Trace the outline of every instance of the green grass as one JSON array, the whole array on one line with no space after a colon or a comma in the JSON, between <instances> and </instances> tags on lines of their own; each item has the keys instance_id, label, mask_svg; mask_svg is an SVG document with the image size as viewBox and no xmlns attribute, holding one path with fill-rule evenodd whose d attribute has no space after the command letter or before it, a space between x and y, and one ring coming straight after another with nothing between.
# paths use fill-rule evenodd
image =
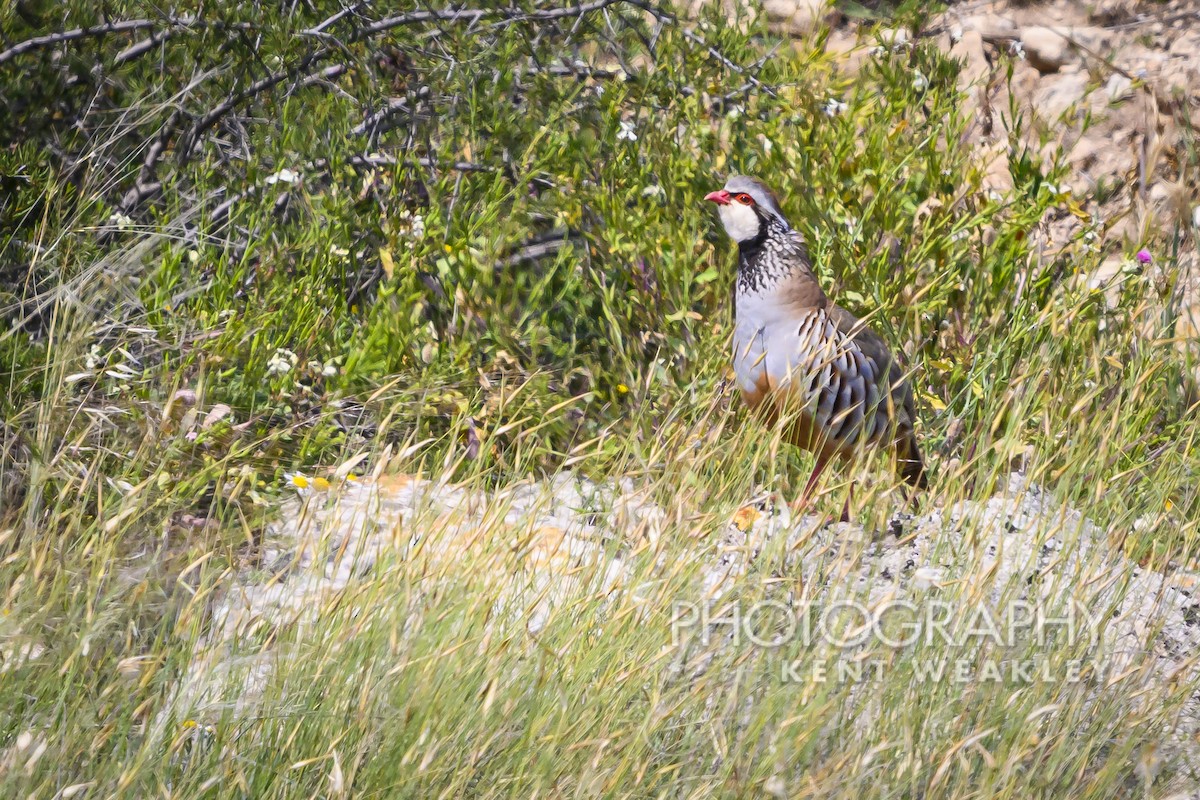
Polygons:
<instances>
[{"instance_id":1,"label":"green grass","mask_svg":"<svg viewBox=\"0 0 1200 800\"><path fill-rule=\"evenodd\" d=\"M971 147L959 142L970 117L956 88L957 67L927 43L873 57L858 76L843 75L813 40L780 45L759 22L706 15L698 28L621 3L576 19L415 22L370 35L371 8L306 34L342 7L316 2L263 9L226 5L137 59L120 54L151 31L90 37L2 62L0 189L0 361L5 391L0 396L0 795L50 797L85 783L89 796L239 797L350 796L750 796L784 785L789 796L930 797L1153 796L1174 777L1174 764L1144 787L1133 765L1152 751L1186 684L1139 705L1117 684L1095 702L1054 685L914 688L904 663L870 694L780 683L776 655L716 648L709 668L688 680L670 669L670 603L690 594L730 515L760 489L794 495L808 464L746 418L725 378L733 256L701 198L733 170L766 176L809 241L823 281L841 302L869 319L911 366L933 478L923 510L990 496L1014 467L1108 531L1112 545L1149 567L1193 563L1197 542L1196 411L1192 353L1174 339L1174 299L1148 275L1130 272L1114 309L1082 279L1101 259L1085 238L1041 264L1028 245L1061 177L1011 130L1014 194L986 197ZM287 627L241 645L285 653L252 713L188 717L171 704L225 586L256 563L291 469L324 475L358 457L357 473L385 467L491 490L568 468L602 482L631 476L662 504L667 516L654 545L632 534L607 545L634 566L628 588L607 597L587 573L540 635L495 612L500 575L521 568L503 525L482 528L483 549L433 567L398 560L359 581L310 627ZM127 0L98 15L90 3L32 3L0 12L5 42L113 19L158 18L155 7ZM899 502L883 470L867 471L854 511L869 531L884 530ZM750 601L790 574L784 553L771 550L735 591ZM123 209L162 128L171 130L153 176L163 190ZM342 72L307 83L297 71L322 46ZM393 99L393 128L355 129ZM554 69L566 59L605 70L593 78ZM253 97L239 94L273 72L288 77ZM846 483L831 477L823 504L838 508ZM232 96L234 108L202 131L204 116ZM838 116L822 111L831 97L848 104ZM219 688L236 700L241 679Z\"/></svg>"}]
</instances>

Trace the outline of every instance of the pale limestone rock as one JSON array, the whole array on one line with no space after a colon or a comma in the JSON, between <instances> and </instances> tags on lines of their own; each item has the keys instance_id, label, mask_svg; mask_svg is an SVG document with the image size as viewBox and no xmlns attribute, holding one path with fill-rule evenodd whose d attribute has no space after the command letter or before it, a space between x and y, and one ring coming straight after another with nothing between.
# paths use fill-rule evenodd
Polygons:
<instances>
[{"instance_id":1,"label":"pale limestone rock","mask_svg":"<svg viewBox=\"0 0 1200 800\"><path fill-rule=\"evenodd\" d=\"M1111 24L1125 21L1134 17L1138 4L1137 0L1096 0L1089 9L1089 17L1091 21L1101 24Z\"/></svg>"},{"instance_id":2,"label":"pale limestone rock","mask_svg":"<svg viewBox=\"0 0 1200 800\"><path fill-rule=\"evenodd\" d=\"M1114 73L1109 79L1106 85L1106 92L1110 102L1118 102L1127 98L1132 94L1133 87L1133 83L1131 79L1121 74Z\"/></svg>"},{"instance_id":3,"label":"pale limestone rock","mask_svg":"<svg viewBox=\"0 0 1200 800\"><path fill-rule=\"evenodd\" d=\"M1029 63L1044 74L1057 72L1076 58L1069 42L1064 36L1055 30L1044 26L1030 26L1021 31L1020 40Z\"/></svg>"},{"instance_id":4,"label":"pale limestone rock","mask_svg":"<svg viewBox=\"0 0 1200 800\"><path fill-rule=\"evenodd\" d=\"M995 14L980 14L962 18L959 24L964 32L975 31L979 33L985 41L993 42L1003 40L1015 40L1019 38L1019 29L1014 21L1006 17Z\"/></svg>"},{"instance_id":5,"label":"pale limestone rock","mask_svg":"<svg viewBox=\"0 0 1200 800\"><path fill-rule=\"evenodd\" d=\"M990 68L985 54L982 35L976 30L964 31L962 37L950 50L951 55L964 64L959 76L959 87L964 90L984 82L990 74Z\"/></svg>"},{"instance_id":6,"label":"pale limestone rock","mask_svg":"<svg viewBox=\"0 0 1200 800\"><path fill-rule=\"evenodd\" d=\"M983 149L980 156L980 162L984 167L984 175L980 185L984 192L995 192L1003 195L1009 193L1013 188L1013 184L1009 161L1009 155L1007 142L997 141Z\"/></svg>"},{"instance_id":7,"label":"pale limestone rock","mask_svg":"<svg viewBox=\"0 0 1200 800\"><path fill-rule=\"evenodd\" d=\"M1089 77L1084 71L1056 76L1049 76L1043 79L1033 97L1033 106L1042 118L1048 121L1058 120L1062 115L1082 101L1086 97Z\"/></svg>"},{"instance_id":8,"label":"pale limestone rock","mask_svg":"<svg viewBox=\"0 0 1200 800\"><path fill-rule=\"evenodd\" d=\"M816 28L831 7L831 0L765 0L763 7L774 30L791 35L804 35Z\"/></svg>"}]
</instances>

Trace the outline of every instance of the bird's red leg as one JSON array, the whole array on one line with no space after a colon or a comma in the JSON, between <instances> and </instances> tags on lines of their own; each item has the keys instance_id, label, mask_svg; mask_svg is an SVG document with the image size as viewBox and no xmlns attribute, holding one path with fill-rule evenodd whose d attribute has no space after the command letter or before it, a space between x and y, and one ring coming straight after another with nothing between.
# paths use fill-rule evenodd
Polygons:
<instances>
[{"instance_id":1,"label":"bird's red leg","mask_svg":"<svg viewBox=\"0 0 1200 800\"><path fill-rule=\"evenodd\" d=\"M818 455L812 472L799 499L792 504L792 509L793 513L799 513L808 507L817 484L818 479L828 463L828 459Z\"/></svg>"}]
</instances>

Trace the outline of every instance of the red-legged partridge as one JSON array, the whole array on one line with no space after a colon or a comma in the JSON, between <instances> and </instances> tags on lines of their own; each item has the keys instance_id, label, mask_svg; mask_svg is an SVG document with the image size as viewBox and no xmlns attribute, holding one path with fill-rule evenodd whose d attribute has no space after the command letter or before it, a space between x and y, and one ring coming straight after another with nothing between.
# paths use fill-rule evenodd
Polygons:
<instances>
[{"instance_id":1,"label":"red-legged partridge","mask_svg":"<svg viewBox=\"0 0 1200 800\"><path fill-rule=\"evenodd\" d=\"M798 504L806 507L822 471L833 458L849 459L859 452L881 448L895 456L898 476L916 488L926 488L925 470L914 432L915 411L912 392L901 369L881 338L854 315L830 301L815 277L803 237L788 224L773 193L758 179L733 175L722 189L705 196L715 204L726 232L738 245L738 270L734 300L733 366L743 400L772 426L782 416L789 421L786 440L815 454L816 463Z\"/></svg>"}]
</instances>

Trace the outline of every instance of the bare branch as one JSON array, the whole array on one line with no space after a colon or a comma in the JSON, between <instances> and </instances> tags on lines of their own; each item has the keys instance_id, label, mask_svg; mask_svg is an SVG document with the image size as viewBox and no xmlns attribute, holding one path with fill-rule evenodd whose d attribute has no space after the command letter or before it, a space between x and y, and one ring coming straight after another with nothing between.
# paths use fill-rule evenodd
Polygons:
<instances>
[{"instance_id":1,"label":"bare branch","mask_svg":"<svg viewBox=\"0 0 1200 800\"><path fill-rule=\"evenodd\" d=\"M223 117L242 103L268 90L289 79L305 75L308 68L333 55L334 51L328 48L320 48L304 58L295 66L289 69L274 73L253 83L240 91L231 94L223 101L195 122L184 138L184 145L179 148L179 158L186 158L194 148L201 135L214 125Z\"/></svg>"},{"instance_id":2,"label":"bare branch","mask_svg":"<svg viewBox=\"0 0 1200 800\"><path fill-rule=\"evenodd\" d=\"M315 36L322 35L325 30L345 17L355 13L365 4L362 2L357 2L352 5L345 8L331 16L314 27L301 31L301 35Z\"/></svg>"},{"instance_id":3,"label":"bare branch","mask_svg":"<svg viewBox=\"0 0 1200 800\"><path fill-rule=\"evenodd\" d=\"M596 0L575 6L530 12L499 8L495 9L445 9L413 12L381 20L362 29L358 38L365 38L400 26L438 21L453 22L467 21L473 23L485 19L498 17L504 22L533 21L546 21L579 16L609 7L629 0Z\"/></svg>"},{"instance_id":4,"label":"bare branch","mask_svg":"<svg viewBox=\"0 0 1200 800\"><path fill-rule=\"evenodd\" d=\"M495 263L495 270L500 271L524 264L538 261L548 256L554 255L559 251L571 244L582 242L582 237L578 232L563 228L556 228L550 231L530 238L511 250L509 254Z\"/></svg>"},{"instance_id":5,"label":"bare branch","mask_svg":"<svg viewBox=\"0 0 1200 800\"><path fill-rule=\"evenodd\" d=\"M111 66L116 67L120 66L143 55L171 37L175 33L175 29L165 28L130 46L117 55L114 59Z\"/></svg>"},{"instance_id":6,"label":"bare branch","mask_svg":"<svg viewBox=\"0 0 1200 800\"><path fill-rule=\"evenodd\" d=\"M95 38L117 33L124 33L150 29L165 24L179 26L187 26L195 21L194 16L164 20L154 20L144 19L117 21L91 27L68 30L29 39L0 52L0 65L14 58L28 52L62 43L88 38Z\"/></svg>"},{"instance_id":7,"label":"bare branch","mask_svg":"<svg viewBox=\"0 0 1200 800\"><path fill-rule=\"evenodd\" d=\"M708 43L705 38L685 26L679 24L679 19L672 13L662 10L646 0L621 0L626 3L634 6L650 14L661 22L678 26L683 36L689 41L696 45L705 49L707 53L726 67L742 75L758 89L772 96L776 95L775 90L752 74L752 70L739 64L726 56L716 48Z\"/></svg>"}]
</instances>

